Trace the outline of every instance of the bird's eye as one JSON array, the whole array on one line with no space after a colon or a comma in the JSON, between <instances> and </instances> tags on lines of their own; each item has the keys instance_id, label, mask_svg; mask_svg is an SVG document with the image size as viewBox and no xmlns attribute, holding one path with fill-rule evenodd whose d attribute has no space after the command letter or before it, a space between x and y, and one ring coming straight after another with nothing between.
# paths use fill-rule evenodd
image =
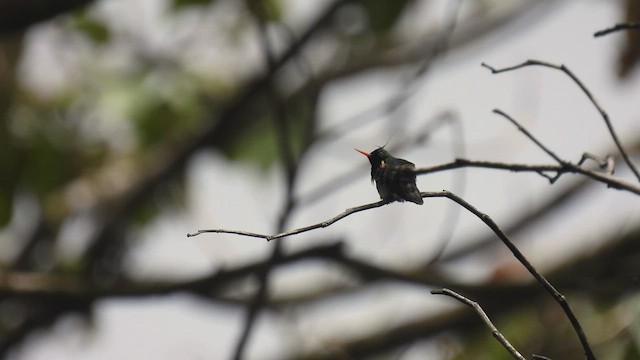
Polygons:
<instances>
[{"instance_id":1,"label":"bird's eye","mask_svg":"<svg viewBox=\"0 0 640 360\"><path fill-rule=\"evenodd\" d=\"M386 166L386 164L384 160L381 160L380 166L381 168L385 168Z\"/></svg>"}]
</instances>

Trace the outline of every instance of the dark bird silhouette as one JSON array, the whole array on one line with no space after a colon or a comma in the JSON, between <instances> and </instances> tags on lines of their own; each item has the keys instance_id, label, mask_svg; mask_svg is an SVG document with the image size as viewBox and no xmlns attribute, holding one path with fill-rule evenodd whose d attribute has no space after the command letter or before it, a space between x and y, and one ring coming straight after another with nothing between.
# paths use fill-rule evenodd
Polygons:
<instances>
[{"instance_id":1,"label":"dark bird silhouette","mask_svg":"<svg viewBox=\"0 0 640 360\"><path fill-rule=\"evenodd\" d=\"M419 205L423 205L423 200L416 185L415 165L407 160L394 157L381 147L369 153L356 149L355 150L366 156L371 164L371 181L375 181L377 190L382 200L389 202L397 201L401 202L405 201L409 201Z\"/></svg>"}]
</instances>

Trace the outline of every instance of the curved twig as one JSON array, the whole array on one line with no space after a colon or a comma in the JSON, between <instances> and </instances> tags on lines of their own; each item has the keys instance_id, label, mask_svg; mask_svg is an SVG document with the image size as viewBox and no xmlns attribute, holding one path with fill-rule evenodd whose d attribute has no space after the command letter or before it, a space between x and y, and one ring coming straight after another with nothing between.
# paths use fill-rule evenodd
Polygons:
<instances>
[{"instance_id":1,"label":"curved twig","mask_svg":"<svg viewBox=\"0 0 640 360\"><path fill-rule=\"evenodd\" d=\"M205 233L221 233L234 234L249 237L261 238L269 241L318 229L327 227L340 220L350 215L358 212L375 208L388 204L387 202L381 200L377 202L350 208L338 215L325 221L312 225L288 231L270 235L237 230L217 229L213 229L199 230L194 233L187 234L188 237L196 236Z\"/></svg>"},{"instance_id":2,"label":"curved twig","mask_svg":"<svg viewBox=\"0 0 640 360\"><path fill-rule=\"evenodd\" d=\"M596 359L584 332L577 318L571 309L565 297L541 274L537 270L525 257L507 236L489 216L481 212L464 200L449 192L443 191L441 195L454 201L478 217L496 234L509 249L516 258L559 304L568 318L582 345L587 359L592 360Z\"/></svg>"},{"instance_id":3,"label":"curved twig","mask_svg":"<svg viewBox=\"0 0 640 360\"><path fill-rule=\"evenodd\" d=\"M444 288L440 290L433 290L429 293L436 295L445 295L453 298L473 308L491 332L492 334L501 344L515 359L526 360L526 358L517 351L495 326L479 304L475 301L469 299L449 289Z\"/></svg>"},{"instance_id":4,"label":"curved twig","mask_svg":"<svg viewBox=\"0 0 640 360\"><path fill-rule=\"evenodd\" d=\"M540 148L557 162L563 166L566 162L560 158L557 154L548 148L543 144L536 138L523 126L518 122L500 109L494 109L493 112L504 117L517 127L519 131L523 133L526 136Z\"/></svg>"}]
</instances>

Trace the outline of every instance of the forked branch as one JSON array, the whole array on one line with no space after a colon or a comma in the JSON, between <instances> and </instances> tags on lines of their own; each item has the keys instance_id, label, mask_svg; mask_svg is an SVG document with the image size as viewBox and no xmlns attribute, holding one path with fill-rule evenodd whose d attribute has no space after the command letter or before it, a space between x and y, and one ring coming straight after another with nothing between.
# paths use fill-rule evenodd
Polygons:
<instances>
[{"instance_id":1,"label":"forked branch","mask_svg":"<svg viewBox=\"0 0 640 360\"><path fill-rule=\"evenodd\" d=\"M557 161L562 170L558 172L556 178L549 178L552 183L563 173L575 173L582 174L593 179L601 182L612 188L629 191L640 196L640 186L625 181L612 176L613 170L613 158L606 158L606 165L599 164L602 169L606 172L591 171L580 166L587 159L594 159L593 155L585 153L578 164L573 163L562 159L542 143L517 121L513 117L498 109L493 110L493 112L505 118L516 126L520 131L545 152Z\"/></svg>"},{"instance_id":2,"label":"forked branch","mask_svg":"<svg viewBox=\"0 0 640 360\"><path fill-rule=\"evenodd\" d=\"M428 167L420 167L415 170L417 175L422 175L439 172L463 168L479 168L517 172L530 172L537 173L550 180L551 183L555 182L560 175L570 173L584 175L594 180L601 182L611 188L630 192L640 196L640 186L636 184L625 181L612 176L613 168L612 170L613 158L605 158L606 163L606 167L602 167L602 163L598 162L603 172L586 169L580 166L587 159L593 158L585 154L578 164L571 163L563 160L563 165L547 164L536 165L530 164L497 162L461 159L456 159L451 162ZM555 176L545 175L548 173L555 173Z\"/></svg>"},{"instance_id":3,"label":"forked branch","mask_svg":"<svg viewBox=\"0 0 640 360\"><path fill-rule=\"evenodd\" d=\"M569 68L562 64L558 65L547 62L536 60L528 60L520 64L508 67L497 69L485 63L480 64L484 67L490 70L493 74L497 74L522 68L529 66L542 66L562 71L574 81L594 106L600 114L604 121L614 142L625 162L638 180L640 182L640 172L632 161L632 159L624 149L607 113L599 103L593 94L586 86Z\"/></svg>"}]
</instances>

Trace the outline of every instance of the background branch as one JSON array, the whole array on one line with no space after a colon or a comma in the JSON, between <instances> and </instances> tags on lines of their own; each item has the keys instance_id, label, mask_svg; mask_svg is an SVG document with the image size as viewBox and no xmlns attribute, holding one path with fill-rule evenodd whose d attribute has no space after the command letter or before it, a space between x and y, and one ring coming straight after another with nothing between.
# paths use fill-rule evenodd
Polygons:
<instances>
[{"instance_id":1,"label":"background branch","mask_svg":"<svg viewBox=\"0 0 640 360\"><path fill-rule=\"evenodd\" d=\"M0 2L0 33L8 33L23 30L32 25L52 18L58 15L83 7L93 2L93 0L59 0L55 1L39 0L4 0Z\"/></svg>"}]
</instances>

